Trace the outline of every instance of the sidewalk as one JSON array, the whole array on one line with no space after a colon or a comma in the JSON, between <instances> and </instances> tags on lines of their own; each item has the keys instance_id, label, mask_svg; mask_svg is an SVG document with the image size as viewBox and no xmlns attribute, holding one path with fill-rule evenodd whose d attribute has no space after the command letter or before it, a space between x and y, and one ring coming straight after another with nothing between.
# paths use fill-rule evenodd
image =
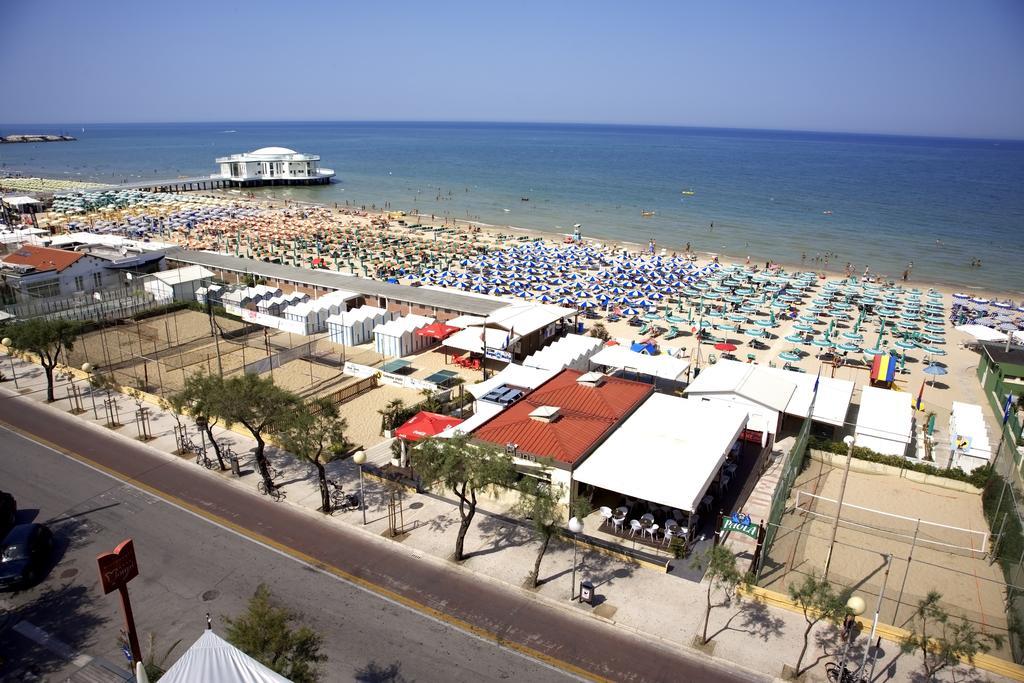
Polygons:
<instances>
[{"instance_id":1,"label":"sidewalk","mask_svg":"<svg viewBox=\"0 0 1024 683\"><path fill-rule=\"evenodd\" d=\"M522 588L539 546L529 529L480 510L466 539L467 560L459 566L449 561L459 521L457 504L436 494L403 493L401 497L405 534L393 542L402 544L414 556L503 586L527 599L534 599L585 618L595 618L673 649L688 648L702 627L706 584L697 584L592 551L580 550L577 577L592 580L597 597L595 608L570 601L573 545L558 539L553 540L541 566L542 585L536 591ZM715 634L709 649L715 658L773 677L780 676L783 666L795 664L802 642L804 622L800 614L744 600L738 610L735 598L731 606L713 609L708 633ZM280 474L276 480L284 486L286 504L322 521L358 529L379 539L388 529L387 501L390 497L382 483L364 477L367 525L363 528L361 512L354 511L326 517L315 511L321 503L314 471L283 452L268 447L268 455ZM240 479L213 469L205 475L219 478L254 496L258 495L251 457L254 441L238 433L214 426L214 433L242 458L244 476ZM197 467L190 458L175 456L174 417L148 403L153 437L145 446L183 467ZM898 644L883 642L874 680L918 681L919 661L915 656L901 656ZM824 664L835 654L828 626L813 633L805 664L821 658L804 680L824 681ZM16 359L15 368L21 395L45 402L45 378L40 367ZM102 392L92 395L86 382L78 381L84 411L77 418L100 426L105 422ZM348 460L328 464L328 476L341 482L348 492L359 489L358 468ZM113 431L135 440L139 432L133 420L137 402L126 395L118 398L123 426ZM68 382L62 379L56 384L54 409L69 413ZM482 499L481 507L504 509L500 499ZM979 671L972 680L1009 680ZM190 420L183 419L193 440L199 443L199 436ZM6 381L0 387L12 393L14 382ZM4 376L10 376L10 366L4 362Z\"/></svg>"}]
</instances>

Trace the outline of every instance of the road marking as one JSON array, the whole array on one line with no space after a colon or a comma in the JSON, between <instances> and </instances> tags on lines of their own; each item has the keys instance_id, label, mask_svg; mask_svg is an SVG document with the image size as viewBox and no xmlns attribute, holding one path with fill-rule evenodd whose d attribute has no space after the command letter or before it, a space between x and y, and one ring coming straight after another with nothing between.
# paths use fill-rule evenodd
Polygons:
<instances>
[{"instance_id":1,"label":"road marking","mask_svg":"<svg viewBox=\"0 0 1024 683\"><path fill-rule=\"evenodd\" d=\"M171 494L164 492L39 436L15 426L0 418L0 425L24 439L38 444L115 480L149 494L185 512L311 569L341 581L396 606L404 608L430 620L455 629L475 639L491 644L553 670L585 681L610 682L608 679L524 645L508 641L499 634L452 616L312 557L300 551L196 506Z\"/></svg>"}]
</instances>

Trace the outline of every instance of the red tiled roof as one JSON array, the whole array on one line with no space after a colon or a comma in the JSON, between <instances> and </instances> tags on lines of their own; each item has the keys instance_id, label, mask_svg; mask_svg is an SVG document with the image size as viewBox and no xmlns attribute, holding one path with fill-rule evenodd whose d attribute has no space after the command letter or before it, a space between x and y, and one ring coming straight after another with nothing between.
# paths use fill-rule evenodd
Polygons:
<instances>
[{"instance_id":1,"label":"red tiled roof","mask_svg":"<svg viewBox=\"0 0 1024 683\"><path fill-rule=\"evenodd\" d=\"M28 245L23 245L15 252L2 258L4 263L32 267L38 271L48 271L53 270L57 272L63 271L85 255L80 252L75 252L58 249Z\"/></svg>"},{"instance_id":2,"label":"red tiled roof","mask_svg":"<svg viewBox=\"0 0 1024 683\"><path fill-rule=\"evenodd\" d=\"M635 410L654 391L651 385L613 377L606 377L600 386L585 386L576 381L583 373L571 370L564 370L514 405L482 425L473 432L473 438L503 446L516 443L520 452L548 458L573 466L596 447L621 421ZM540 406L554 406L560 409L559 417L551 423L531 419L529 414Z\"/></svg>"}]
</instances>

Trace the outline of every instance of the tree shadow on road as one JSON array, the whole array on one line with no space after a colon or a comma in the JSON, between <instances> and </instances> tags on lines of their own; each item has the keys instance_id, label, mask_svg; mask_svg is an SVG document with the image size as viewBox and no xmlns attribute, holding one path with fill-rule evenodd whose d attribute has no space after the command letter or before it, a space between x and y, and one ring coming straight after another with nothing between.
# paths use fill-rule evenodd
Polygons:
<instances>
[{"instance_id":1,"label":"tree shadow on road","mask_svg":"<svg viewBox=\"0 0 1024 683\"><path fill-rule=\"evenodd\" d=\"M26 622L44 631L76 652L86 651L92 643L94 634L98 628L106 624L108 620L94 604L99 597L96 591L82 585L67 584L45 589L36 597L15 610L13 617L20 622ZM0 657L4 661L0 671L0 680L7 680L8 673L20 670L27 672L37 672L41 675L58 671L70 664L68 656L40 647L29 647L31 640L5 631L0 639Z\"/></svg>"},{"instance_id":2,"label":"tree shadow on road","mask_svg":"<svg viewBox=\"0 0 1024 683\"><path fill-rule=\"evenodd\" d=\"M386 666L379 665L375 660L371 661L355 672L355 681L362 683L413 683L413 679L408 679L401 674L401 663L396 661Z\"/></svg>"}]
</instances>

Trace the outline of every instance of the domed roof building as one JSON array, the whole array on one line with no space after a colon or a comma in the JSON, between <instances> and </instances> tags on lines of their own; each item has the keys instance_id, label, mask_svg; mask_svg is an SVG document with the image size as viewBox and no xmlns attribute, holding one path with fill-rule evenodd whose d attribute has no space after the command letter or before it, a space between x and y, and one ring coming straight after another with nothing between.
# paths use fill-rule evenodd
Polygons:
<instances>
[{"instance_id":1,"label":"domed roof building","mask_svg":"<svg viewBox=\"0 0 1024 683\"><path fill-rule=\"evenodd\" d=\"M217 158L216 162L220 167L220 173L211 177L231 181L232 184L243 186L327 184L335 174L334 170L319 167L320 156L302 153L283 147L271 146L258 149L251 152Z\"/></svg>"}]
</instances>

